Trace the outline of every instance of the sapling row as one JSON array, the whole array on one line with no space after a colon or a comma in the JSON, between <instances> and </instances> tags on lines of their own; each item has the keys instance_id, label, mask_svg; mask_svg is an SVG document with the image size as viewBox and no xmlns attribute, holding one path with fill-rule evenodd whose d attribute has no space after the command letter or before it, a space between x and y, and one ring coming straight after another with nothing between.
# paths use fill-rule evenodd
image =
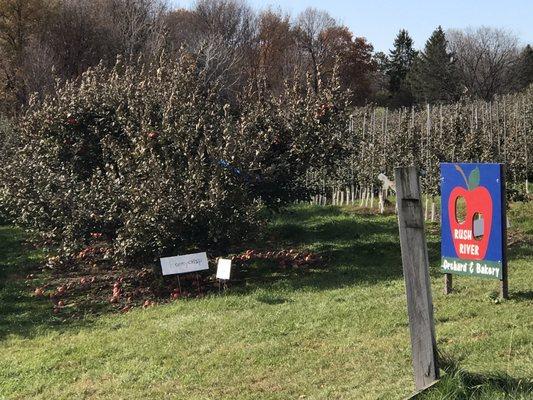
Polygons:
<instances>
[{"instance_id":1,"label":"sapling row","mask_svg":"<svg viewBox=\"0 0 533 400\"><path fill-rule=\"evenodd\" d=\"M379 174L391 178L394 174L394 166L418 164L422 171L422 184L426 219L435 220L437 213L436 198L439 194L440 175L439 166L441 162L496 162L505 164L510 197L518 199L529 195L529 183L533 173L529 160L532 148L533 110L533 87L524 92L500 97L490 102L464 99L456 103L444 105L430 105L392 110L371 105L354 109L347 117L349 121L347 131L343 133L347 157L337 159L331 158L326 168L309 170L306 176L307 187L315 194L311 201L317 204L357 204L362 207L373 207L378 205L382 212L388 195L395 193L389 186L384 187Z\"/></svg>"}]
</instances>

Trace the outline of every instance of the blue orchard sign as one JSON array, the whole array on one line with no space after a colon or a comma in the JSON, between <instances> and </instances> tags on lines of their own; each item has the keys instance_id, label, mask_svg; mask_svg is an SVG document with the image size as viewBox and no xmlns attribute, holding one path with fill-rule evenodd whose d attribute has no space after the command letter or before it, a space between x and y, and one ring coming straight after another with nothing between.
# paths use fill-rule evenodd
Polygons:
<instances>
[{"instance_id":1,"label":"blue orchard sign","mask_svg":"<svg viewBox=\"0 0 533 400\"><path fill-rule=\"evenodd\" d=\"M447 273L476 276L494 279L502 280L504 275L505 257L504 247L505 221L503 174L503 165L497 164L441 163L441 235L442 239L441 250L441 270Z\"/></svg>"}]
</instances>

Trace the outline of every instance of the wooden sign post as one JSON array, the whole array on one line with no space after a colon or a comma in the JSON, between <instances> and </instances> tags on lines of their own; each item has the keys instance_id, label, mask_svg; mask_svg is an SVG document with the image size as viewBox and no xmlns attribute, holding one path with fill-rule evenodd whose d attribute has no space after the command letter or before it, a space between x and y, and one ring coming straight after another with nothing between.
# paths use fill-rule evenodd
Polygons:
<instances>
[{"instance_id":1,"label":"wooden sign post","mask_svg":"<svg viewBox=\"0 0 533 400\"><path fill-rule=\"evenodd\" d=\"M433 306L428 266L429 268L427 245L424 228L424 218L422 208L419 178L419 170L415 167L399 167L395 171L399 228L403 269L406 289L415 384L417 391L425 389L439 379L439 372L433 313Z\"/></svg>"}]
</instances>

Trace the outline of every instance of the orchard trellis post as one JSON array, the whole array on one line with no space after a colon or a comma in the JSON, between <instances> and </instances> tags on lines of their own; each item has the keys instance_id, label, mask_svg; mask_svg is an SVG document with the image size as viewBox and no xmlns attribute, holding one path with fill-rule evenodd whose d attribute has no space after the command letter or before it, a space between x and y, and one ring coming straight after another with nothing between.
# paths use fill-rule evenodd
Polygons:
<instances>
[{"instance_id":1,"label":"orchard trellis post","mask_svg":"<svg viewBox=\"0 0 533 400\"><path fill-rule=\"evenodd\" d=\"M378 184L377 175L383 173L392 179L394 165L414 164L423 166L427 173L422 180L425 219L435 221L439 213L435 199L439 192L438 162L506 162L508 184L524 195L529 195L531 141L533 122L533 87L520 94L502 96L489 102L464 100L453 104L426 105L422 108L408 107L395 110L384 109L370 105L352 110L351 114L345 117L346 132L338 132L347 152L335 160L335 154L331 154L331 161L327 167L306 176L306 186L316 191L317 195L311 200L317 204L356 204L362 207L374 207L374 194ZM380 211L384 211L385 198L379 198Z\"/></svg>"}]
</instances>

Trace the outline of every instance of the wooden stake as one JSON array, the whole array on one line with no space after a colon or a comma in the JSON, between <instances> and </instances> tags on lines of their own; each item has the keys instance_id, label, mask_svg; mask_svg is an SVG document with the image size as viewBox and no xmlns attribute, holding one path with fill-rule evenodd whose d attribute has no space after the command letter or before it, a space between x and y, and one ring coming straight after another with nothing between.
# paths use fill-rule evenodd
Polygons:
<instances>
[{"instance_id":1,"label":"wooden stake","mask_svg":"<svg viewBox=\"0 0 533 400\"><path fill-rule=\"evenodd\" d=\"M453 289L453 283L452 274L444 274L444 294L446 294L446 295L451 293Z\"/></svg>"},{"instance_id":2,"label":"wooden stake","mask_svg":"<svg viewBox=\"0 0 533 400\"><path fill-rule=\"evenodd\" d=\"M350 197L351 193L350 192L350 188L348 187L346 187L345 190L346 199L345 204L348 205L350 204Z\"/></svg>"},{"instance_id":3,"label":"wooden stake","mask_svg":"<svg viewBox=\"0 0 533 400\"><path fill-rule=\"evenodd\" d=\"M425 235L418 169L414 167L401 167L395 169L395 175L397 190L397 201L399 213L399 226L402 260L407 297L415 385L418 391L424 389L439 379L439 372L433 313L433 307L429 271L427 244Z\"/></svg>"},{"instance_id":4,"label":"wooden stake","mask_svg":"<svg viewBox=\"0 0 533 400\"><path fill-rule=\"evenodd\" d=\"M221 285L223 288L223 292L225 293L227 289L227 280L223 279L218 279L218 290L220 295L221 289Z\"/></svg>"},{"instance_id":5,"label":"wooden stake","mask_svg":"<svg viewBox=\"0 0 533 400\"><path fill-rule=\"evenodd\" d=\"M199 294L200 292L200 284L199 275L197 272L196 274L197 290Z\"/></svg>"},{"instance_id":6,"label":"wooden stake","mask_svg":"<svg viewBox=\"0 0 533 400\"><path fill-rule=\"evenodd\" d=\"M502 207L502 231L503 249L502 272L502 279L500 282L500 295L502 299L509 299L508 284L508 275L507 252L507 209L506 186L506 169L503 164L501 168L502 190L501 189L502 197L501 201Z\"/></svg>"}]
</instances>

